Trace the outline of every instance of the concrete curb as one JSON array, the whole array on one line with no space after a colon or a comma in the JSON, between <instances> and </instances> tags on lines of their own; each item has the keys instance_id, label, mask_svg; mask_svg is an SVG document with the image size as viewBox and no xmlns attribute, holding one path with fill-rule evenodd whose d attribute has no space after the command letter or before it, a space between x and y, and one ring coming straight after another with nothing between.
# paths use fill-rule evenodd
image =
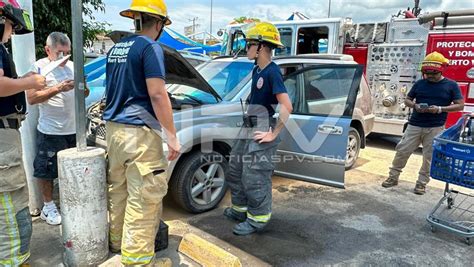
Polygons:
<instances>
[{"instance_id":1,"label":"concrete curb","mask_svg":"<svg viewBox=\"0 0 474 267\"><path fill-rule=\"evenodd\" d=\"M270 266L269 264L243 250L236 247L231 244L216 237L185 222L178 220L173 220L171 221L166 221L169 227L169 235L183 237L178 248L182 248L179 251L182 255L190 259L203 266L242 266L263 267ZM199 246L199 251L195 251L197 246ZM238 265L233 265L234 262L238 262ZM215 257L210 259L206 257ZM226 253L222 253L223 250ZM239 261L235 261L236 258Z\"/></svg>"},{"instance_id":2,"label":"concrete curb","mask_svg":"<svg viewBox=\"0 0 474 267\"><path fill-rule=\"evenodd\" d=\"M208 241L192 233L189 233L184 235L178 249L179 252L182 253L201 265L205 267L210 266L226 266L241 267L242 265L238 257L230 253Z\"/></svg>"},{"instance_id":3,"label":"concrete curb","mask_svg":"<svg viewBox=\"0 0 474 267\"><path fill-rule=\"evenodd\" d=\"M205 266L233 266L237 267L244 266L261 267L271 266L267 263L262 261L256 257L210 234L184 222L179 220L165 221L169 228L169 247L165 250L158 252L156 257L163 258L170 258L172 261L172 266L188 266L192 267ZM121 266L120 259L120 255L116 254L111 254L108 260L98 267L110 267Z\"/></svg>"}]
</instances>

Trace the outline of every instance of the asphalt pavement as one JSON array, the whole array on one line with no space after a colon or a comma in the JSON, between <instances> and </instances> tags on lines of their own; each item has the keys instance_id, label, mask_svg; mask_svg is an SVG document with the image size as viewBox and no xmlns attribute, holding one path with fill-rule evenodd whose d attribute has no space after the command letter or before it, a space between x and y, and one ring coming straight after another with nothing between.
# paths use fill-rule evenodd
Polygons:
<instances>
[{"instance_id":1,"label":"asphalt pavement","mask_svg":"<svg viewBox=\"0 0 474 267\"><path fill-rule=\"evenodd\" d=\"M471 266L474 261L474 246L468 246L463 239L443 231L432 233L425 218L443 195L444 183L432 180L428 186L426 195L420 196L412 192L416 181L418 169L421 164L420 150L410 159L397 187L388 189L379 186L386 177L390 163L393 158L396 139L375 137L368 140L368 147L362 151L356 167L346 173L346 189L338 189L274 176L273 195L273 211L272 220L264 232L245 237L235 236L232 232L233 223L222 217L223 208L231 203L228 195L217 209L203 214L195 215L186 213L169 200L165 201L164 220L180 220L187 223L269 265L282 266L319 266L323 265L354 266ZM32 243L32 266L59 266L61 261L61 246L58 227L49 226L40 220L34 223L34 233ZM463 188L458 189L464 192L474 194L474 192ZM474 214L470 213L468 219L474 222ZM187 266L175 261L174 266Z\"/></svg>"}]
</instances>

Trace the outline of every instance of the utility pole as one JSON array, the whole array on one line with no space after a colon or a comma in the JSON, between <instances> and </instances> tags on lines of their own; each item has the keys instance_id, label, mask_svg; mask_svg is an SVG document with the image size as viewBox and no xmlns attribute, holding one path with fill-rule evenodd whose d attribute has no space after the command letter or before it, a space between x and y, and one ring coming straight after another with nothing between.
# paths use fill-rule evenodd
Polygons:
<instances>
[{"instance_id":1,"label":"utility pole","mask_svg":"<svg viewBox=\"0 0 474 267\"><path fill-rule=\"evenodd\" d=\"M193 28L193 34L195 34L196 30L196 26L200 26L197 24L196 23L197 19L198 21L198 17L194 17L193 19L188 19L188 21L192 22Z\"/></svg>"},{"instance_id":2,"label":"utility pole","mask_svg":"<svg viewBox=\"0 0 474 267\"><path fill-rule=\"evenodd\" d=\"M212 36L213 26L213 0L211 0L211 7L210 22L210 32L209 32Z\"/></svg>"},{"instance_id":3,"label":"utility pole","mask_svg":"<svg viewBox=\"0 0 474 267\"><path fill-rule=\"evenodd\" d=\"M331 0L329 0L328 14L328 18L330 18L331 14Z\"/></svg>"},{"instance_id":4,"label":"utility pole","mask_svg":"<svg viewBox=\"0 0 474 267\"><path fill-rule=\"evenodd\" d=\"M73 42L74 64L75 89L76 131L77 147L78 151L83 151L87 150L86 137L85 91L84 69L83 34L82 1L77 1L71 0L72 10L72 28Z\"/></svg>"}]
</instances>

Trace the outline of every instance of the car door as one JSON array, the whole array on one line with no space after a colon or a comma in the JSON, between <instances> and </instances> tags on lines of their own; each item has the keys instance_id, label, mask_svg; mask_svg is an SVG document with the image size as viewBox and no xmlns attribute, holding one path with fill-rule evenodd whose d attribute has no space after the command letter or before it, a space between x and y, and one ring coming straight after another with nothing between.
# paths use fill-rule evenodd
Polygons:
<instances>
[{"instance_id":1,"label":"car door","mask_svg":"<svg viewBox=\"0 0 474 267\"><path fill-rule=\"evenodd\" d=\"M359 86L363 71L362 66L354 64L336 64L332 65L314 65L305 67L285 77L285 84L296 84L296 89L293 97L293 112L280 136L282 141L279 145L276 174L292 178L343 188L344 184L345 161L348 135Z\"/></svg>"}]
</instances>

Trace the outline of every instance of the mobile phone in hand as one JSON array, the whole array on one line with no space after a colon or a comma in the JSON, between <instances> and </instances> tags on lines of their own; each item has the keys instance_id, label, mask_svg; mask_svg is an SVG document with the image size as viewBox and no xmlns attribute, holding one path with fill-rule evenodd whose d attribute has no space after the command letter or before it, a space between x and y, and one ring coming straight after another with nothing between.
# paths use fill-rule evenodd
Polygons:
<instances>
[{"instance_id":1,"label":"mobile phone in hand","mask_svg":"<svg viewBox=\"0 0 474 267\"><path fill-rule=\"evenodd\" d=\"M430 106L426 103L420 103L418 104L421 109L424 109L429 107Z\"/></svg>"}]
</instances>

